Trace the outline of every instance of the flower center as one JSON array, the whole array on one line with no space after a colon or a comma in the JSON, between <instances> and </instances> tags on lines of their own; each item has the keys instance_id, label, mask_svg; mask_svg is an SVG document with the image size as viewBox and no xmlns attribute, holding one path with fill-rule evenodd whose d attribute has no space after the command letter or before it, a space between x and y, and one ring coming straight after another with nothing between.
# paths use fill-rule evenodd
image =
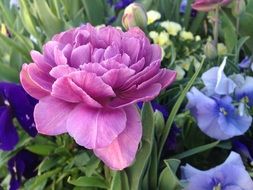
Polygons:
<instances>
[{"instance_id":1,"label":"flower center","mask_svg":"<svg viewBox=\"0 0 253 190\"><path fill-rule=\"evenodd\" d=\"M219 182L217 185L213 187L213 190L221 190L221 184Z\"/></svg>"},{"instance_id":2,"label":"flower center","mask_svg":"<svg viewBox=\"0 0 253 190\"><path fill-rule=\"evenodd\" d=\"M242 101L247 104L248 102L249 104L249 100L248 96L246 96L242 98Z\"/></svg>"},{"instance_id":3,"label":"flower center","mask_svg":"<svg viewBox=\"0 0 253 190\"><path fill-rule=\"evenodd\" d=\"M228 114L224 107L221 107L220 110L221 113L226 116Z\"/></svg>"}]
</instances>

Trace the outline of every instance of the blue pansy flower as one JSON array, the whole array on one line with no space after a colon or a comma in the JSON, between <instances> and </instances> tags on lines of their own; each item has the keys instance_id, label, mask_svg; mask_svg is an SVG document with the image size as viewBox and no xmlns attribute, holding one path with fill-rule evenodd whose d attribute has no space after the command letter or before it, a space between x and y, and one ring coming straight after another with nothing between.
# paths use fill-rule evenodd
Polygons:
<instances>
[{"instance_id":1,"label":"blue pansy flower","mask_svg":"<svg viewBox=\"0 0 253 190\"><path fill-rule=\"evenodd\" d=\"M203 74L201 78L202 79L205 86L204 90L207 95L215 95L213 94L222 95L228 95L234 92L236 85L233 80L227 77L224 72L224 69L226 65L226 62L227 58L225 57L220 67L214 67L210 69L204 73Z\"/></svg>"},{"instance_id":2,"label":"blue pansy flower","mask_svg":"<svg viewBox=\"0 0 253 190\"><path fill-rule=\"evenodd\" d=\"M250 126L252 121L252 117L246 114L240 115L239 116L238 111L232 103L232 98L229 96L225 96L221 97L217 96L209 97L204 94L200 91L194 87L187 94L188 101L187 107L191 112L197 121L198 125L202 132L211 137L219 140L223 140L228 139L232 137L244 134Z\"/></svg>"},{"instance_id":3,"label":"blue pansy flower","mask_svg":"<svg viewBox=\"0 0 253 190\"><path fill-rule=\"evenodd\" d=\"M204 171L199 170L187 164L186 166L181 167L181 171L182 179L189 183L184 190L253 190L253 182L250 177L244 166L242 161L240 155L232 151L229 156L224 163L218 166L208 170Z\"/></svg>"},{"instance_id":4,"label":"blue pansy flower","mask_svg":"<svg viewBox=\"0 0 253 190\"><path fill-rule=\"evenodd\" d=\"M25 92L21 86L16 84L4 82L0 82L0 149L7 151L12 150L18 142L18 134L13 124L13 118L16 118L22 127L29 135L34 137L37 133L34 122L33 115L34 105L36 104L36 100L32 98Z\"/></svg>"},{"instance_id":5,"label":"blue pansy flower","mask_svg":"<svg viewBox=\"0 0 253 190\"><path fill-rule=\"evenodd\" d=\"M19 152L13 157L8 161L8 169L11 175L10 185L9 189L11 190L15 190L19 189L20 186L22 181L22 177L25 177L23 178L28 179L36 175L37 174L36 169L39 163L39 157L31 152L26 150L22 150Z\"/></svg>"}]
</instances>

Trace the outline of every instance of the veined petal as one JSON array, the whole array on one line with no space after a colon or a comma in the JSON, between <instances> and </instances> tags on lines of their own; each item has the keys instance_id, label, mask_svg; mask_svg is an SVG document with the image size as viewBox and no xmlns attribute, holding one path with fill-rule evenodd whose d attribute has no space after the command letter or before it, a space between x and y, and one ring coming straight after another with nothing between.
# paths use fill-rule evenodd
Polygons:
<instances>
[{"instance_id":1,"label":"veined petal","mask_svg":"<svg viewBox=\"0 0 253 190\"><path fill-rule=\"evenodd\" d=\"M104 148L96 149L94 149L94 153L107 165L112 169L115 170L122 170L132 164L135 158L136 152L137 152L139 143L141 139L142 133L142 128L141 123L140 116L138 111L134 105L132 105L124 108L126 114L127 120L126 127L124 131L108 146Z\"/></svg>"},{"instance_id":2,"label":"veined petal","mask_svg":"<svg viewBox=\"0 0 253 190\"><path fill-rule=\"evenodd\" d=\"M75 106L75 104L69 103L58 99L51 96L48 96L41 99L40 99L39 103L35 106L34 115L34 116L36 127L39 133L47 135L58 135L66 132L66 122L69 114L73 109Z\"/></svg>"},{"instance_id":3,"label":"veined petal","mask_svg":"<svg viewBox=\"0 0 253 190\"><path fill-rule=\"evenodd\" d=\"M80 104L71 112L68 118L67 123L67 130L69 134L73 137L78 144L87 148L92 149L105 147L112 143L113 140L116 139L119 134L125 129L126 125L126 120L127 120L125 111L122 109L95 108L88 107L82 104Z\"/></svg>"}]
</instances>

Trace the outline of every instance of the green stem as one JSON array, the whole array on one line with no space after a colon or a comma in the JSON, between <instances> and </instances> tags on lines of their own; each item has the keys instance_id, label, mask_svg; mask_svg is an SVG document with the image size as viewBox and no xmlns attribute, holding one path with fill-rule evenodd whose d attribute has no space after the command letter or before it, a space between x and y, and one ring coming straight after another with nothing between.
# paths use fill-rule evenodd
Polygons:
<instances>
[{"instance_id":1,"label":"green stem","mask_svg":"<svg viewBox=\"0 0 253 190\"><path fill-rule=\"evenodd\" d=\"M218 5L215 9L215 15L213 29L214 45L216 49L217 48L219 31L219 7Z\"/></svg>"}]
</instances>

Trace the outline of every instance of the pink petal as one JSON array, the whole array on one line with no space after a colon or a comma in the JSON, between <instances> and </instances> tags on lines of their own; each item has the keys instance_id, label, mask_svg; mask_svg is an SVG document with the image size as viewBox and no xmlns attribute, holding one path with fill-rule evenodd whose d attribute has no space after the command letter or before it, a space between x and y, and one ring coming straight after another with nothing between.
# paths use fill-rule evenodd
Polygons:
<instances>
[{"instance_id":1,"label":"pink petal","mask_svg":"<svg viewBox=\"0 0 253 190\"><path fill-rule=\"evenodd\" d=\"M94 63L99 63L103 60L103 56L105 51L104 49L94 49L91 59L91 62Z\"/></svg>"},{"instance_id":2,"label":"pink petal","mask_svg":"<svg viewBox=\"0 0 253 190\"><path fill-rule=\"evenodd\" d=\"M160 83L162 87L162 89L165 88L173 82L176 78L176 72L171 70L165 69L160 69L160 71L155 76L144 82L139 85L138 85L137 89L140 89L145 88L152 84L156 83Z\"/></svg>"},{"instance_id":3,"label":"pink petal","mask_svg":"<svg viewBox=\"0 0 253 190\"><path fill-rule=\"evenodd\" d=\"M55 67L48 73L53 77L56 78L56 79L67 75L75 71L77 71L77 69L69 66L67 65L59 65Z\"/></svg>"},{"instance_id":4,"label":"pink petal","mask_svg":"<svg viewBox=\"0 0 253 190\"><path fill-rule=\"evenodd\" d=\"M64 55L62 51L57 48L55 48L54 51L54 60L57 66L58 65L66 65L67 63L67 59Z\"/></svg>"},{"instance_id":5,"label":"pink petal","mask_svg":"<svg viewBox=\"0 0 253 190\"><path fill-rule=\"evenodd\" d=\"M50 71L52 67L45 59L43 55L36 51L32 50L30 53L30 54L32 58L32 59L37 66L42 70L46 72L49 72Z\"/></svg>"},{"instance_id":6,"label":"pink petal","mask_svg":"<svg viewBox=\"0 0 253 190\"><path fill-rule=\"evenodd\" d=\"M113 140L125 129L126 125L126 115L124 109L112 109L102 108L100 109L87 107L80 104L70 113L67 123L67 130L69 134L73 137L78 144L85 147L89 149L100 148L107 146L112 143Z\"/></svg>"},{"instance_id":7,"label":"pink petal","mask_svg":"<svg viewBox=\"0 0 253 190\"><path fill-rule=\"evenodd\" d=\"M156 83L141 89L137 90L137 89L134 85L129 91L123 92L120 94L109 103L109 106L116 108L120 108L137 102L142 101L149 101L153 99L157 96L158 96L161 90L161 84Z\"/></svg>"},{"instance_id":8,"label":"pink petal","mask_svg":"<svg viewBox=\"0 0 253 190\"><path fill-rule=\"evenodd\" d=\"M102 64L96 63L90 63L86 64L80 66L81 69L86 71L90 73L94 73L98 76L100 76L104 74L104 73L108 71L108 70L101 65Z\"/></svg>"},{"instance_id":9,"label":"pink petal","mask_svg":"<svg viewBox=\"0 0 253 190\"><path fill-rule=\"evenodd\" d=\"M136 73L141 71L143 68L145 64L145 58L143 58L129 67L131 68L129 69L132 69L136 71Z\"/></svg>"},{"instance_id":10,"label":"pink petal","mask_svg":"<svg viewBox=\"0 0 253 190\"><path fill-rule=\"evenodd\" d=\"M52 91L51 95L55 97L63 100L69 102L75 103L82 102L87 105L89 106L96 107L102 107L101 104L100 104L89 96L86 92L74 83L71 78L67 77L62 77L58 79L57 79L55 83L53 84Z\"/></svg>"},{"instance_id":11,"label":"pink petal","mask_svg":"<svg viewBox=\"0 0 253 190\"><path fill-rule=\"evenodd\" d=\"M36 81L31 77L30 72L30 67L34 66L35 64L33 63L29 65L25 64L22 67L22 69L20 73L20 80L22 84L22 85L26 91L28 93L33 97L37 99L39 99L46 96L50 94L50 90L49 89L42 86ZM36 69L36 66L35 67Z\"/></svg>"},{"instance_id":12,"label":"pink petal","mask_svg":"<svg viewBox=\"0 0 253 190\"><path fill-rule=\"evenodd\" d=\"M74 83L75 83L81 88L89 95L93 98L99 99L100 98L104 99L107 97L114 97L116 96L112 88L103 81L100 77L96 76L97 75L93 73L89 73L85 71L77 71L79 72L74 72L69 75L70 79L71 77Z\"/></svg>"},{"instance_id":13,"label":"pink petal","mask_svg":"<svg viewBox=\"0 0 253 190\"><path fill-rule=\"evenodd\" d=\"M78 48L73 49L71 57L71 66L76 67L74 68L79 68L80 65L88 63L91 61L91 57L92 47L90 43L88 43L88 44L77 47Z\"/></svg>"},{"instance_id":14,"label":"pink petal","mask_svg":"<svg viewBox=\"0 0 253 190\"><path fill-rule=\"evenodd\" d=\"M131 76L135 73L135 71L131 69L127 68L125 69L114 69L110 70L107 72L102 76L103 81L114 89L119 87L124 84L125 81Z\"/></svg>"},{"instance_id":15,"label":"pink petal","mask_svg":"<svg viewBox=\"0 0 253 190\"><path fill-rule=\"evenodd\" d=\"M94 149L94 153L108 166L112 169L115 170L122 170L132 164L135 158L135 156L137 152L139 143L141 139L142 133L142 129L140 117L138 111L134 105L130 105L132 106L125 107L124 109L126 113L127 121L125 130L108 146L104 148Z\"/></svg>"},{"instance_id":16,"label":"pink petal","mask_svg":"<svg viewBox=\"0 0 253 190\"><path fill-rule=\"evenodd\" d=\"M66 132L66 122L69 114L73 109L75 105L75 104L68 103L52 97L51 96L47 96L47 97L42 98L39 102L35 107L34 113L34 117L36 125L36 127L39 133L47 135L58 135Z\"/></svg>"}]
</instances>

